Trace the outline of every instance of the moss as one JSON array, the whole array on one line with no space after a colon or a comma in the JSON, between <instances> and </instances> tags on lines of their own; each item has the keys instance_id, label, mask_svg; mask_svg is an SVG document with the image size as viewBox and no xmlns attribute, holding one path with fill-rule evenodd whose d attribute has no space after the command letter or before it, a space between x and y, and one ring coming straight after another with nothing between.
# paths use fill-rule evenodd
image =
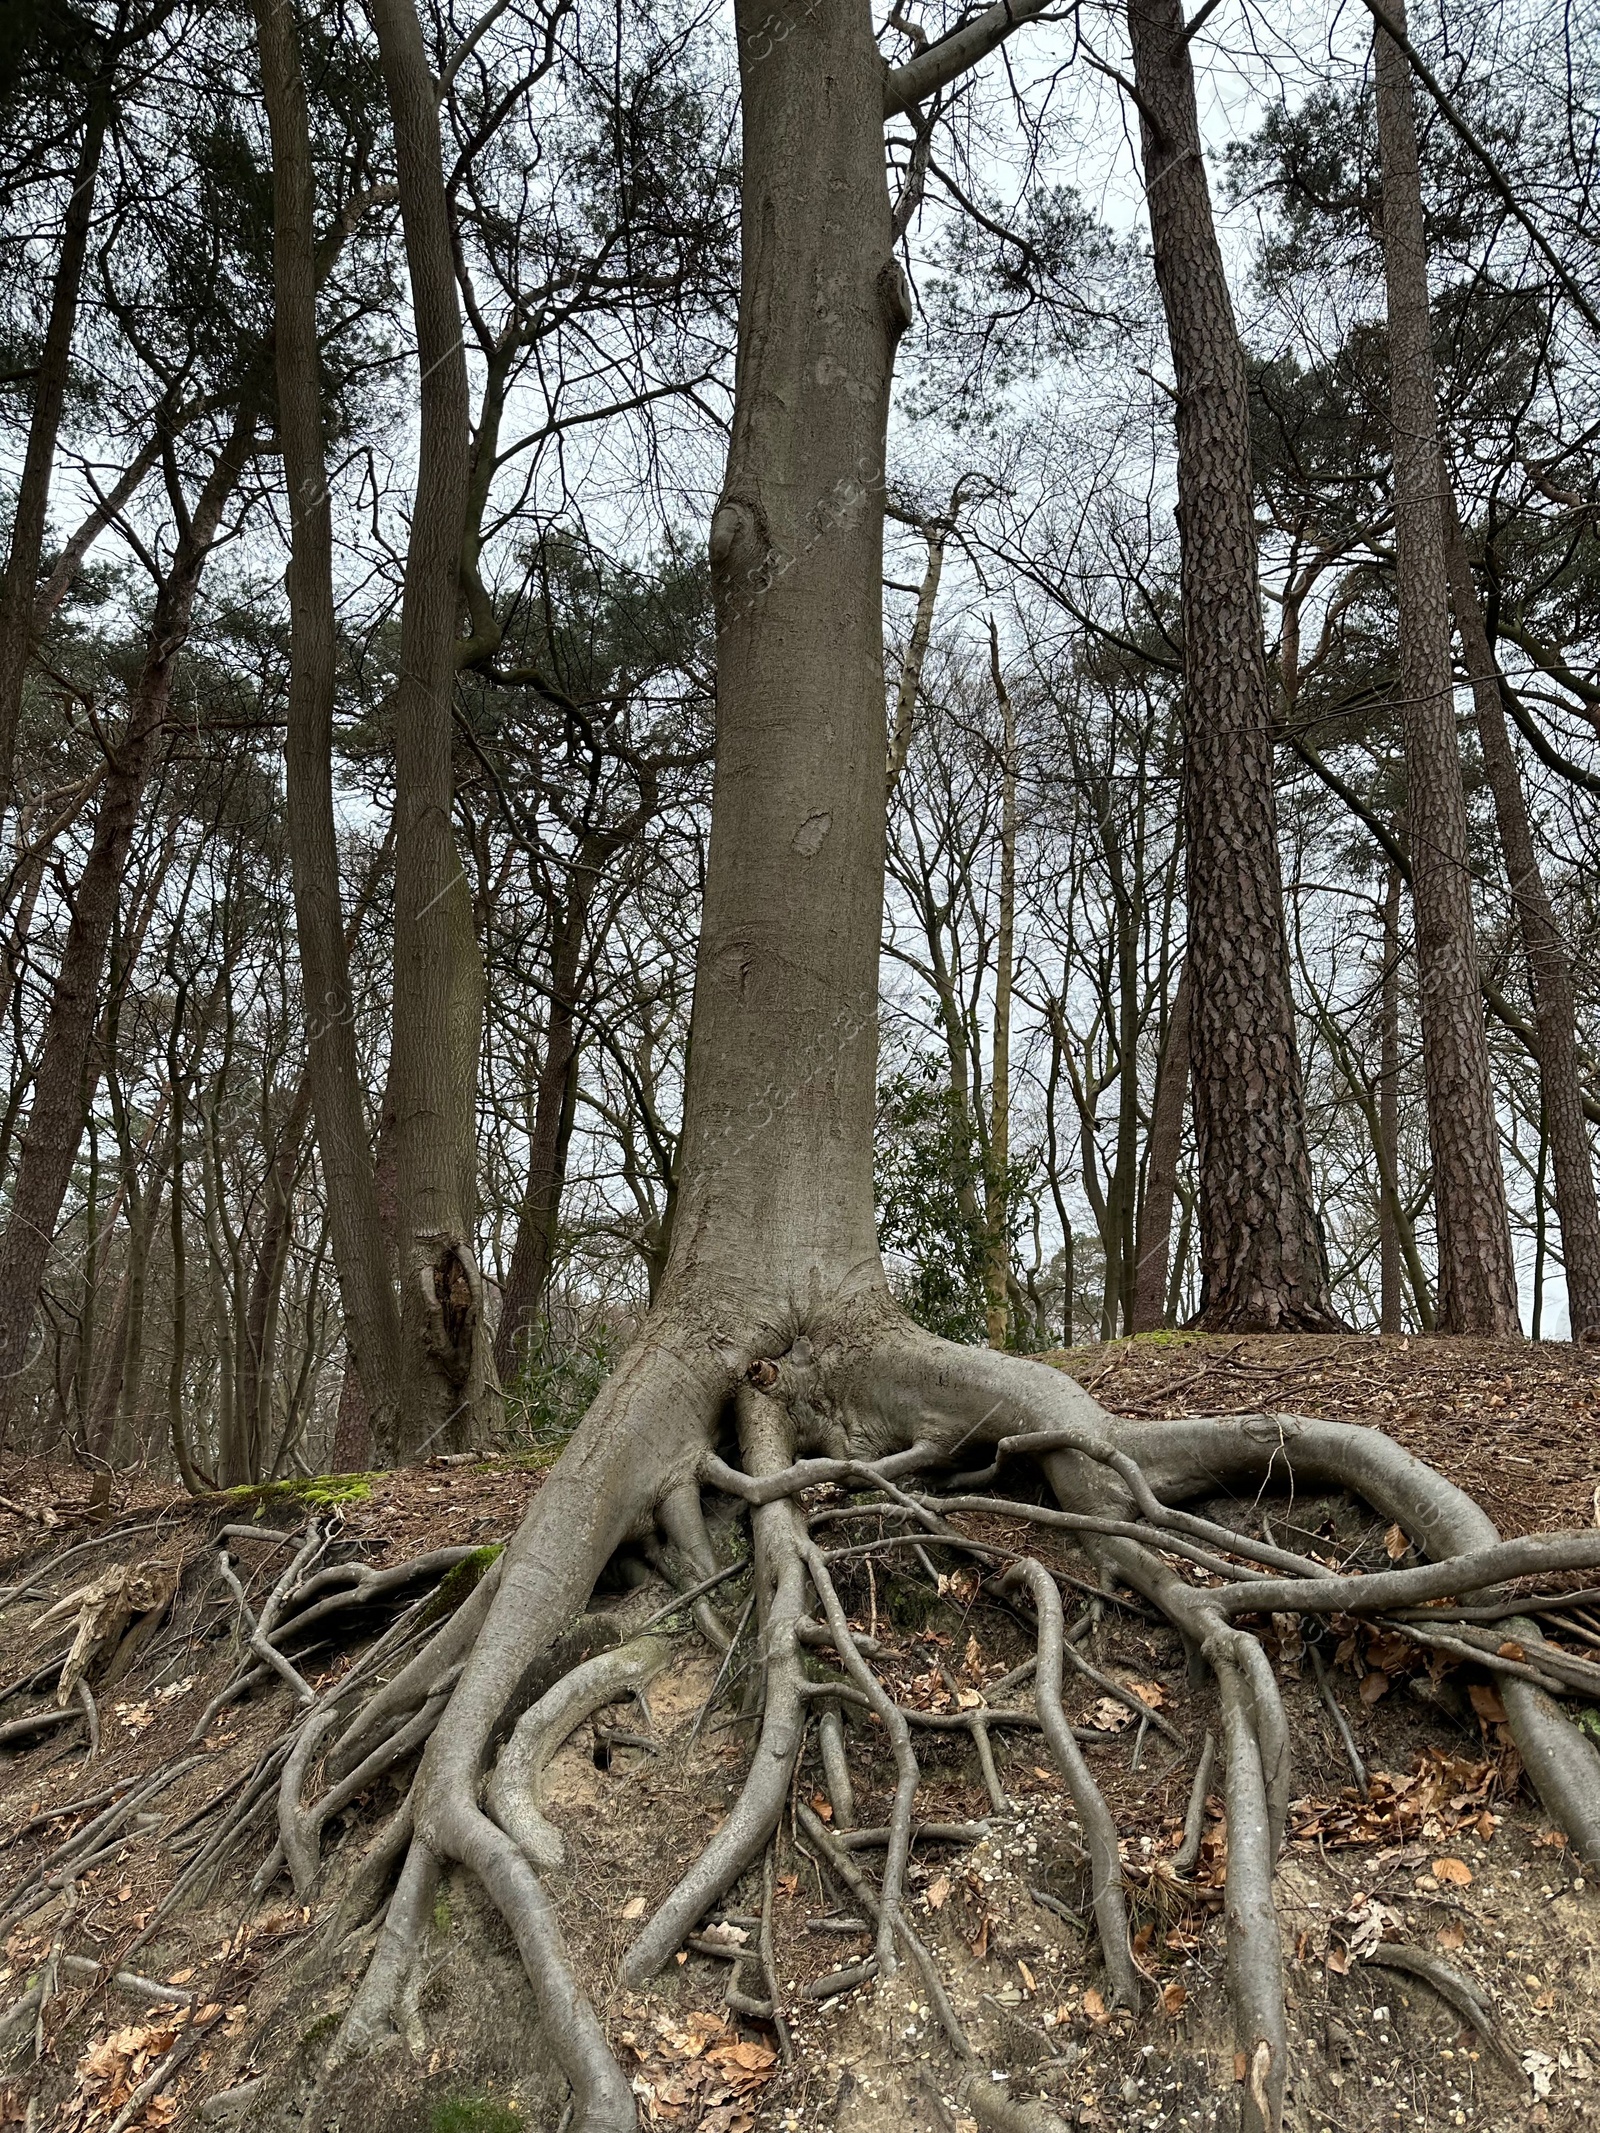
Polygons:
<instances>
[{"instance_id":1,"label":"moss","mask_svg":"<svg viewBox=\"0 0 1600 2133\"><path fill-rule=\"evenodd\" d=\"M373 1482L382 1477L374 1472L339 1475L323 1475L259 1484L247 1484L221 1492L225 1500L235 1504L250 1504L259 1508L273 1503L305 1505L313 1509L328 1509L343 1504L363 1501L370 1497Z\"/></svg>"},{"instance_id":2,"label":"moss","mask_svg":"<svg viewBox=\"0 0 1600 2133\"><path fill-rule=\"evenodd\" d=\"M313 2020L301 2033L299 2040L302 2046L312 2046L328 2038L339 2026L340 2018L336 2013L327 2012Z\"/></svg>"},{"instance_id":3,"label":"moss","mask_svg":"<svg viewBox=\"0 0 1600 2133\"><path fill-rule=\"evenodd\" d=\"M448 2098L435 2107L428 2120L429 2133L525 2133L526 2121L514 2108L497 2100L471 2096Z\"/></svg>"},{"instance_id":4,"label":"moss","mask_svg":"<svg viewBox=\"0 0 1600 2133\"><path fill-rule=\"evenodd\" d=\"M433 1908L433 1924L436 1931L443 1935L450 1934L452 1923L452 1912L448 1893L442 1889L436 1897Z\"/></svg>"},{"instance_id":5,"label":"moss","mask_svg":"<svg viewBox=\"0 0 1600 2133\"><path fill-rule=\"evenodd\" d=\"M446 1574L435 1593L418 1618L417 1627L423 1628L452 1614L466 1599L488 1569L503 1552L504 1543L495 1543L482 1546L454 1565Z\"/></svg>"}]
</instances>

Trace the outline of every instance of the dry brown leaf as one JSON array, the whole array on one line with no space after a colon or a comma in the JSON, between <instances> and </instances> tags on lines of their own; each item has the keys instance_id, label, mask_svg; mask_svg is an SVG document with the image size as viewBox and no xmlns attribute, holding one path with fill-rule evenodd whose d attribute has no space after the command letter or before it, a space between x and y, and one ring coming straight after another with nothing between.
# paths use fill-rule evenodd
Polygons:
<instances>
[{"instance_id":1,"label":"dry brown leaf","mask_svg":"<svg viewBox=\"0 0 1600 2133\"><path fill-rule=\"evenodd\" d=\"M1327 1956L1327 1969L1337 1976L1346 1976L1350 1967L1350 1958L1346 1949L1336 1941L1330 1941Z\"/></svg>"},{"instance_id":2,"label":"dry brown leaf","mask_svg":"<svg viewBox=\"0 0 1600 2133\"><path fill-rule=\"evenodd\" d=\"M818 1792L812 1796L811 1806L819 1819L825 1823L831 1822L833 1818L833 1808L831 1804L822 1793Z\"/></svg>"},{"instance_id":3,"label":"dry brown leaf","mask_svg":"<svg viewBox=\"0 0 1600 2133\"><path fill-rule=\"evenodd\" d=\"M1395 1523L1388 1528L1384 1536L1385 1551L1391 1561L1399 1561L1408 1552L1410 1544L1409 1539L1401 1525Z\"/></svg>"},{"instance_id":4,"label":"dry brown leaf","mask_svg":"<svg viewBox=\"0 0 1600 2133\"><path fill-rule=\"evenodd\" d=\"M1083 2011L1097 2025L1107 2022L1109 2017L1103 1998L1097 1989L1092 1987L1084 1989L1083 1998Z\"/></svg>"},{"instance_id":5,"label":"dry brown leaf","mask_svg":"<svg viewBox=\"0 0 1600 2133\"><path fill-rule=\"evenodd\" d=\"M1391 1683L1389 1675L1378 1669L1372 1669L1363 1676L1359 1689L1360 1700L1369 1707L1375 1705L1389 1690Z\"/></svg>"},{"instance_id":6,"label":"dry brown leaf","mask_svg":"<svg viewBox=\"0 0 1600 2133\"><path fill-rule=\"evenodd\" d=\"M1017 1966L1026 1988L1030 1993L1035 1992L1037 1988L1035 1977L1026 1962L1018 1958Z\"/></svg>"},{"instance_id":7,"label":"dry brown leaf","mask_svg":"<svg viewBox=\"0 0 1600 2133\"><path fill-rule=\"evenodd\" d=\"M1458 1887L1468 1887L1473 1879L1472 1871L1463 1860L1452 1857L1441 1857L1433 1861L1431 1869L1435 1879L1443 1884Z\"/></svg>"},{"instance_id":8,"label":"dry brown leaf","mask_svg":"<svg viewBox=\"0 0 1600 2133\"><path fill-rule=\"evenodd\" d=\"M1486 1723L1503 1723L1507 1720L1505 1708L1498 1691L1489 1683L1474 1683L1469 1685L1468 1692L1472 1706L1477 1716Z\"/></svg>"},{"instance_id":9,"label":"dry brown leaf","mask_svg":"<svg viewBox=\"0 0 1600 2133\"><path fill-rule=\"evenodd\" d=\"M1515 1640L1507 1639L1498 1648L1498 1656L1518 1662L1526 1662L1527 1654L1524 1646Z\"/></svg>"},{"instance_id":10,"label":"dry brown leaf","mask_svg":"<svg viewBox=\"0 0 1600 2133\"><path fill-rule=\"evenodd\" d=\"M1466 1945L1466 1932L1464 1926L1457 1920L1452 1919L1445 1922L1438 1930L1435 1936L1435 1945L1446 1952L1457 1951Z\"/></svg>"},{"instance_id":11,"label":"dry brown leaf","mask_svg":"<svg viewBox=\"0 0 1600 2133\"><path fill-rule=\"evenodd\" d=\"M947 1876L941 1873L926 1891L929 1908L936 1911L941 1908L949 1896L951 1884Z\"/></svg>"},{"instance_id":12,"label":"dry brown leaf","mask_svg":"<svg viewBox=\"0 0 1600 2133\"><path fill-rule=\"evenodd\" d=\"M1160 1684L1147 1681L1131 1680L1125 1686L1143 1703L1153 1709L1161 1709L1166 1701L1166 1692Z\"/></svg>"},{"instance_id":13,"label":"dry brown leaf","mask_svg":"<svg viewBox=\"0 0 1600 2133\"><path fill-rule=\"evenodd\" d=\"M1180 1982L1172 1981L1162 1988L1160 1997L1163 2009L1169 2017L1177 2018L1183 2013L1187 2005L1188 1996L1186 1987Z\"/></svg>"},{"instance_id":14,"label":"dry brown leaf","mask_svg":"<svg viewBox=\"0 0 1600 2133\"><path fill-rule=\"evenodd\" d=\"M1123 1703L1109 1696L1098 1700L1089 1713L1089 1722L1096 1730L1110 1732L1122 1730L1133 1722L1133 1714Z\"/></svg>"}]
</instances>

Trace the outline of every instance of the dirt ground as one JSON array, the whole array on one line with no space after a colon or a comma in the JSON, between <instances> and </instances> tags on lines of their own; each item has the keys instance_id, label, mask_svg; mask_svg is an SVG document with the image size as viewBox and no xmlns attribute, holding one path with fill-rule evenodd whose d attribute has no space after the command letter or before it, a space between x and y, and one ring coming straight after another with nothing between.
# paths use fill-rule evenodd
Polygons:
<instances>
[{"instance_id":1,"label":"dirt ground","mask_svg":"<svg viewBox=\"0 0 1600 2133\"><path fill-rule=\"evenodd\" d=\"M215 1537L227 1522L298 1531L310 1515L337 1522L336 1555L385 1569L442 1546L479 1547L506 1538L541 1479L537 1470L496 1459L202 1504L131 1484L106 1534L83 1525L87 1479L68 1470L10 1469L0 1487L0 1726L54 1706L54 1693L19 1690L73 1623L41 1624L53 1604L119 1562L175 1582L175 1595L121 1679L94 1686L102 1741L90 1763L82 1718L0 1746L0 2125L88 2133L224 2124L288 2133L374 1939L373 1927L330 1951L324 1931L351 1861L400 1794L388 1777L344 1810L313 1902L297 1904L285 1878L251 1892L273 1834L265 1819L165 1918L158 1907L198 1841L290 1718L289 1691L276 1684L219 1713L191 1748L196 1720L238 1660L237 1610L215 1577ZM1297 2133L1580 2127L1600 2119L1600 1911L1582 1870L1526 1792L1489 1676L1349 1622L1335 1622L1328 1675L1370 1779L1363 1799L1307 1652L1283 1616L1268 1632L1296 1747L1296 1793L1279 1881L1294 2068L1286 2123ZM984 1824L963 1843L918 1841L910 1907L982 2059L1018 2101L1042 2096L1069 2126L1190 2133L1233 2125L1238 2103L1220 1927L1227 1838L1218 1781L1196 1872L1172 1871L1197 1751L1215 1712L1188 1684L1177 1637L1136 1607L1099 1604L1078 1651L1102 1678L1068 1677L1068 1707L1121 1831L1148 2006L1136 2017L1108 2009L1070 1801L1026 1722L994 1724L998 1812L963 1733L918 1726L920 1820ZM759 1997L760 1874L732 1892L679 1962L642 1994L613 1983L628 1938L724 1815L742 1780L753 1734L746 1644L726 1670L690 1633L642 1706L609 1714L625 1743L586 1727L557 1754L544 1795L569 1855L548 1885L650 2128L672 2133L974 2133L975 2121L915 1971L838 1992L827 1981L870 1954L871 1936L800 1825L786 1821L770 1892L774 1966L786 2030L729 2011L727 1987ZM1059 1357L1111 1409L1133 1415L1285 1410L1374 1423L1473 1491L1509 1534L1596 1520L1600 1357L1553 1345L1166 1337ZM342 2133L557 2133L563 2100L543 2061L536 2011L507 1935L469 1879L442 1889L421 1994L392 2052L352 2074L334 2104ZM1031 1636L950 1560L917 1567L839 1566L851 1620L878 1639L897 1700L933 1720L961 1717L1032 1650ZM37 1878L112 1785L176 1773L104 1856ZM1385 1534L1346 1504L1300 1498L1301 1526L1374 1567L1387 1560ZM859 1828L886 1821L894 1772L872 1727L848 1724ZM1479 1995L1488 2017L1480 2032L1393 1959L1397 1947L1441 1960ZM312 1688L334 1679L374 1631L299 1655ZM257 1605L275 1574L267 1543L240 1542L240 1577ZM812 1744L797 1775L796 1798L838 1829ZM1068 1577L1093 1582L1087 1562L1031 1528L1027 1543ZM663 1602L658 1584L613 1599L636 1622ZM1016 1521L968 1518L976 1538L1018 1541ZM167 2004L113 1982L119 1968L167 1988ZM1027 1714L1026 1686L995 1692L994 1707ZM1595 1657L1600 1631L1579 1626L1567 1648Z\"/></svg>"}]
</instances>

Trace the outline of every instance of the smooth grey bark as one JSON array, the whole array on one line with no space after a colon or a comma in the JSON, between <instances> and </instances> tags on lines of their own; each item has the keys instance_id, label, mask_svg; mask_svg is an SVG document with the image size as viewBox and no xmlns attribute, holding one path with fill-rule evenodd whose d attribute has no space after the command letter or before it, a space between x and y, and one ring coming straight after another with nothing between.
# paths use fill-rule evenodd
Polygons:
<instances>
[{"instance_id":1,"label":"smooth grey bark","mask_svg":"<svg viewBox=\"0 0 1600 2133\"><path fill-rule=\"evenodd\" d=\"M1184 660L1185 806L1193 1095L1199 1178L1202 1325L1219 1330L1338 1330L1314 1197L1298 1054L1276 827L1272 708L1261 616L1245 367L1211 212L1181 0L1130 0L1128 12L1155 267L1167 321L1175 375Z\"/></svg>"},{"instance_id":2,"label":"smooth grey bark","mask_svg":"<svg viewBox=\"0 0 1600 2133\"><path fill-rule=\"evenodd\" d=\"M374 0L371 10L394 129L401 210L419 366L418 471L405 573L401 625L401 672L395 693L396 855L392 1064L402 1321L405 1331L405 1406L397 1449L406 1458L467 1444L484 1425L495 1384L473 1238L476 1210L475 1098L483 1006L483 976L469 885L453 832L452 710L461 609L460 579L471 453L469 395L434 82L413 0Z\"/></svg>"},{"instance_id":3,"label":"smooth grey bark","mask_svg":"<svg viewBox=\"0 0 1600 2133\"><path fill-rule=\"evenodd\" d=\"M1382 29L1375 36L1378 128L1383 180L1383 243L1388 312L1401 701L1425 1087L1433 1164L1438 1251L1437 1318L1439 1331L1511 1338L1519 1331L1517 1286L1484 1019L1472 899L1467 819L1454 710L1436 389L1431 337L1426 244L1411 74L1404 54ZM1404 4L1396 0L1394 19L1404 29Z\"/></svg>"},{"instance_id":4,"label":"smooth grey bark","mask_svg":"<svg viewBox=\"0 0 1600 2133\"><path fill-rule=\"evenodd\" d=\"M290 514L290 663L286 743L287 821L308 1043L308 1093L315 1119L348 1350L359 1377L376 1442L387 1448L398 1443L403 1375L400 1316L380 1228L370 1132L363 1097L341 896L332 771L333 725L337 654L331 509L323 445L314 222L315 178L293 0L256 0L255 15L273 158L275 342L279 442L283 453Z\"/></svg>"},{"instance_id":5,"label":"smooth grey bark","mask_svg":"<svg viewBox=\"0 0 1600 2133\"><path fill-rule=\"evenodd\" d=\"M1144 1189L1139 1212L1137 1259L1130 1332L1154 1331L1167 1321L1171 1227L1183 1122L1189 1091L1191 990L1188 966L1185 962L1175 992L1156 1080Z\"/></svg>"},{"instance_id":6,"label":"smooth grey bark","mask_svg":"<svg viewBox=\"0 0 1600 2133\"><path fill-rule=\"evenodd\" d=\"M1541 1153L1547 1136L1553 1167L1572 1337L1600 1336L1600 1214L1577 1053L1577 1001L1571 965L1538 863L1521 776L1505 718L1502 677L1489 640L1454 496L1441 472L1446 564L1463 661L1472 687L1480 744L1518 928L1527 965L1538 1036L1538 1066L1544 1118Z\"/></svg>"}]
</instances>

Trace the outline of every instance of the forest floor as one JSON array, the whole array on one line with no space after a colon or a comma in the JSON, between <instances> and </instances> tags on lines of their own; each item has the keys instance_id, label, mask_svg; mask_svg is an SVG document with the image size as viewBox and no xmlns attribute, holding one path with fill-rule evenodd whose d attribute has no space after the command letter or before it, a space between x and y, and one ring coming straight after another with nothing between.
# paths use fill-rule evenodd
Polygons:
<instances>
[{"instance_id":1,"label":"forest floor","mask_svg":"<svg viewBox=\"0 0 1600 2133\"><path fill-rule=\"evenodd\" d=\"M273 1831L265 1818L165 1915L161 1902L292 1713L277 1683L194 1724L239 1659L237 1612L213 1568L225 1523L298 1532L310 1517L335 1521L337 1557L385 1570L440 1547L478 1547L507 1538L542 1477L537 1467L502 1458L197 1501L131 1482L109 1530L86 1527L87 1477L73 1469L13 1466L0 1477L0 1777L0 2128L96 2133L221 2124L286 2133L373 1942L371 1929L329 1953L318 1933L362 1840L399 1795L391 1776L352 1802L326 1844L322 1886L302 1905L284 1879L251 1893ZM1290 1619L1270 1637L1297 1753L1295 1796L1279 1882L1294 2065L1287 2121L1294 2133L1391 2133L1395 2127L1562 2128L1600 2122L1600 1902L1527 1790L1490 1679L1376 1629L1339 1622L1329 1679L1370 1777L1364 1799ZM1236 2068L1225 1993L1221 1911L1227 1836L1216 1786L1197 1870L1171 1871L1209 1700L1189 1690L1176 1635L1131 1609L1104 1607L1081 1649L1119 1691L1069 1675L1069 1716L1100 1733L1090 1761L1121 1829L1148 2007L1136 2018L1109 2008L1098 1958L1076 1921L1086 1902L1069 1803L1034 1731L994 1731L1004 1810L996 1811L961 1734L919 1733L919 1818L988 1823L980 1842L917 1845L910 1907L984 2061L1074 2127L1201 2133L1233 2125ZM775 1966L788 2037L727 2009L729 1973L758 1992L751 1965L693 1951L640 1993L615 1984L621 1950L725 1812L742 1778L750 1743L738 1665L711 1706L717 1662L687 1633L641 1718L654 1753L583 1730L551 1764L544 1798L570 1852L549 1886L652 2133L976 2133L914 1973L835 1995L825 1980L871 1947L786 1821L772 1889ZM1507 1534L1595 1522L1600 1471L1600 1356L1562 1346L1360 1339L1219 1339L1170 1334L1056 1356L1112 1410L1136 1416L1280 1409L1378 1425L1475 1494ZM335 2100L340 2133L554 2133L560 2116L515 1950L474 1883L448 1880L436 1910L424 1985L403 2039ZM888 1649L883 1669L899 1701L934 1714L972 1709L1033 1641L959 1572L929 1581L861 1567L840 1589L854 1621ZM28 1735L15 1721L54 1710L53 1689L21 1690L102 1600L51 1606L115 1570L154 1581L153 1621L113 1681L90 1669L101 1743L89 1761L86 1713ZM1346 1503L1304 1497L1272 1515L1342 1558L1384 1563L1385 1534ZM1393 1961L1395 1947L1448 1963L1489 2011L1481 2033ZM859 1825L885 1821L893 1771L864 1728L851 1737ZM104 1855L71 1844L120 1787L167 1779ZM712 1914L702 1949L753 1944L760 1875ZM239 1576L257 1605L286 1558L249 1539L234 1543ZM336 1631L296 1656L314 1690L351 1662ZM815 1754L806 1755L797 1791L831 1820ZM1074 1551L1044 1547L1028 1542L1069 1579L1092 1575ZM632 1621L661 1604L658 1585L614 1599ZM1004 1542L1010 1521L971 1518L973 1533ZM1570 1647L1593 1657L1600 1629Z\"/></svg>"}]
</instances>

